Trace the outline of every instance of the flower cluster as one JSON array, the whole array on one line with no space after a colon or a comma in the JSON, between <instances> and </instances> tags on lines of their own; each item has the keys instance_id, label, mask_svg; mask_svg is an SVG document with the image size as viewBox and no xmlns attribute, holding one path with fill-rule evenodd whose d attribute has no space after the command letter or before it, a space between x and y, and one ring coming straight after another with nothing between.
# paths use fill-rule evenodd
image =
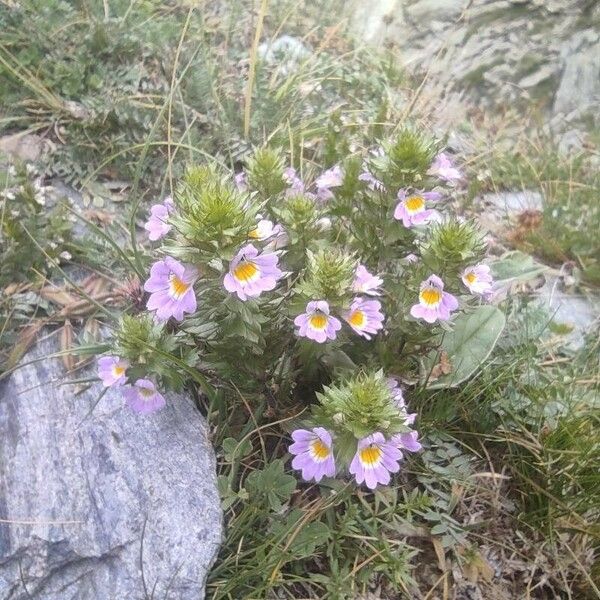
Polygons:
<instances>
[{"instance_id":1,"label":"flower cluster","mask_svg":"<svg viewBox=\"0 0 600 600\"><path fill-rule=\"evenodd\" d=\"M298 328L297 335L301 337L306 337L319 343L323 343L329 340L335 340L342 327L340 320L331 314L330 305L326 300L314 300L307 303L305 312L295 318L294 323ZM368 340L375 334L383 328L384 315L381 311L382 307L380 301L355 296L348 309L343 311L340 316L344 319L354 332ZM380 295L379 289L384 280L371 274L364 265L359 265L356 270L355 277L351 287L352 291L372 295Z\"/></svg>"},{"instance_id":2,"label":"flower cluster","mask_svg":"<svg viewBox=\"0 0 600 600\"><path fill-rule=\"evenodd\" d=\"M129 363L117 356L105 356L98 359L98 375L105 387L123 387L123 394L129 407L135 411L144 414L148 414L158 410L165 406L165 399L156 388L155 384L150 380L141 378L136 380L132 385L128 384L128 380L127 371L129 367Z\"/></svg>"},{"instance_id":3,"label":"flower cluster","mask_svg":"<svg viewBox=\"0 0 600 600\"><path fill-rule=\"evenodd\" d=\"M301 471L304 480L318 482L324 477L334 477L344 465L359 485L364 483L369 489L375 489L379 484L386 485L390 483L391 474L398 472L405 452L418 452L421 448L417 431L410 428L417 415L407 413L402 391L395 379L383 379L381 373L356 380L340 390L330 391L326 401L334 405L336 410L346 403L361 402L361 393L372 395L369 400L380 407L382 413L391 419L380 419L380 426L390 428L390 422L400 430L395 432L393 428L385 434L381 429L365 435L349 435L334 417L329 428L318 426L308 429L296 429L292 434L293 443L289 447L289 451L293 456L292 467ZM341 440L340 445L350 449L350 453L337 450L337 439ZM316 418L328 420L323 414Z\"/></svg>"},{"instance_id":4,"label":"flower cluster","mask_svg":"<svg viewBox=\"0 0 600 600\"><path fill-rule=\"evenodd\" d=\"M214 163L191 168L166 200L152 206L145 226L149 240L162 243L150 261L139 304L148 310L123 317L112 352L98 360L98 375L104 385L121 389L128 407L146 415L166 405L162 390L183 388L191 377L209 395L216 385L227 395L229 387L259 401L267 388L284 403L307 402L306 389L318 389L309 418L292 433L292 465L308 482L346 473L370 489L389 483L406 455L422 448L414 425L416 413L409 413L399 381L365 369L383 359L387 367L413 381L420 373L413 353L434 350L441 323L452 320L458 311L489 299L494 283L474 228L449 217L445 199L462 176L447 154L439 152L439 144L413 131L402 131L397 139L362 158L353 156L307 179L300 165L290 166L281 151L260 148L247 160L244 170L232 176Z\"/></svg>"}]
</instances>

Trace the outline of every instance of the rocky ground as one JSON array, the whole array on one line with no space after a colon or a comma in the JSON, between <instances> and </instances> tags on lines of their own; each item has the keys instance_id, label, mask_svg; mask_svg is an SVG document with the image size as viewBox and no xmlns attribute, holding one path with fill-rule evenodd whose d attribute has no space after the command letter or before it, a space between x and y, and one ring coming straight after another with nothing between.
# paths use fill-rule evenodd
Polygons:
<instances>
[{"instance_id":1,"label":"rocky ground","mask_svg":"<svg viewBox=\"0 0 600 600\"><path fill-rule=\"evenodd\" d=\"M358 3L354 15L354 29L369 43L388 46L398 51L400 60L411 70L427 75L429 81L443 85L446 91L457 92L475 104L488 108L501 108L534 102L548 111L550 125L562 129L582 120L597 120L600 103L600 3L590 0L381 0L370 3Z\"/></svg>"}]
</instances>

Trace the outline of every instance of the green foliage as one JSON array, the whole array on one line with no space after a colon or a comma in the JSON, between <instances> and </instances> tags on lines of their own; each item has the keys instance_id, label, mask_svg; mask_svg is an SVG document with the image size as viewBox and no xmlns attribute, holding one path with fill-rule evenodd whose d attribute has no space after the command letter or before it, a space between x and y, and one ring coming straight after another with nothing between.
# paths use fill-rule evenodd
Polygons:
<instances>
[{"instance_id":1,"label":"green foliage","mask_svg":"<svg viewBox=\"0 0 600 600\"><path fill-rule=\"evenodd\" d=\"M471 312L460 315L455 319L453 329L443 334L439 348L433 352L422 362L422 378L429 387L434 388L456 387L477 372L485 362L493 350L504 328L506 320L504 314L497 307L484 305L477 307ZM431 379L431 375L440 359L441 353L445 353L444 360L448 362L450 372Z\"/></svg>"},{"instance_id":2,"label":"green foliage","mask_svg":"<svg viewBox=\"0 0 600 600\"><path fill-rule=\"evenodd\" d=\"M397 433L405 432L411 429L405 425L405 414L401 412L393 397L389 382L381 370L376 372L365 372L330 386L326 386L317 395L320 405L313 410L313 423L323 426L336 433L336 450L339 454L338 460L339 464L349 464L356 450L356 442L374 432L382 432L388 438Z\"/></svg>"},{"instance_id":3,"label":"green foliage","mask_svg":"<svg viewBox=\"0 0 600 600\"><path fill-rule=\"evenodd\" d=\"M147 314L134 317L124 314L114 335L114 349L117 354L129 362L128 376L132 382L139 378L146 378L150 372L166 386L179 390L183 387L186 377L186 370L197 362L197 352L193 348L182 345L176 334L168 333Z\"/></svg>"},{"instance_id":4,"label":"green foliage","mask_svg":"<svg viewBox=\"0 0 600 600\"><path fill-rule=\"evenodd\" d=\"M241 244L249 238L251 232L256 226L255 216L257 208L248 206L247 194L239 192L231 182L215 169L215 165L190 168L183 179L174 196L175 213L172 219L176 234L175 241L169 248L169 254L188 261L197 261L200 255L205 267L209 268L212 260L231 259Z\"/></svg>"},{"instance_id":5,"label":"green foliage","mask_svg":"<svg viewBox=\"0 0 600 600\"><path fill-rule=\"evenodd\" d=\"M251 188L257 190L261 198L265 199L280 194L286 187L286 183L284 179L284 165L281 153L268 147L256 150L248 162L248 180Z\"/></svg>"},{"instance_id":6,"label":"green foliage","mask_svg":"<svg viewBox=\"0 0 600 600\"><path fill-rule=\"evenodd\" d=\"M600 190L600 177L597 167L585 150L567 157L559 151L554 140L548 139L546 134L532 134L516 142L511 140L510 151L486 152L478 166L485 167L488 175L471 185L471 196L487 189L531 189L542 193L543 205L539 221L528 227L525 221L511 237L511 243L523 251L534 254L552 264L559 265L573 260L581 270L583 282L593 285L600 285L600 249L597 232L600 227L600 204L597 200Z\"/></svg>"},{"instance_id":7,"label":"green foliage","mask_svg":"<svg viewBox=\"0 0 600 600\"><path fill-rule=\"evenodd\" d=\"M26 0L0 10L0 29L4 34L0 50L0 104L5 115L0 130L18 127L44 130L57 147L45 166L46 172L79 185L98 173L109 178L140 179L160 188L167 164L169 175L181 176L189 160L205 154L225 157L230 164L244 158L252 144L261 145L268 139L277 148L293 146L298 154L313 155L334 109L347 121L360 126L385 116L385 97L403 80L390 57L363 51L346 53L324 47L314 53L308 45L306 60L290 61L284 56L278 61L257 60L247 140L242 106L247 92L246 63L249 52L246 42L254 26L254 14L235 2L186 8L152 0L132 5L128 0L116 0L107 5L87 0L73 3L51 0L42 4ZM330 2L314 2L310 7L281 1L271 6L263 37L267 41L284 27L288 33L304 38L307 14L319 15L313 39L322 39L327 27L338 23ZM348 142L347 137L334 134L333 146Z\"/></svg>"},{"instance_id":8,"label":"green foliage","mask_svg":"<svg viewBox=\"0 0 600 600\"><path fill-rule=\"evenodd\" d=\"M0 263L0 287L29 280L34 272L41 274L48 274L54 271L54 266L62 261L61 254L75 251L71 238L72 224L65 207L62 203L46 198L45 189L39 178L34 179L29 176L24 166L8 168L0 174L0 186L4 187L0 194L0 255L2 259Z\"/></svg>"},{"instance_id":9,"label":"green foliage","mask_svg":"<svg viewBox=\"0 0 600 600\"><path fill-rule=\"evenodd\" d=\"M347 308L352 295L352 285L357 265L357 260L340 249L332 247L315 252L307 251L307 264L305 278L299 285L298 291L308 300L321 299L326 299L334 306Z\"/></svg>"},{"instance_id":10,"label":"green foliage","mask_svg":"<svg viewBox=\"0 0 600 600\"><path fill-rule=\"evenodd\" d=\"M491 265L491 270L495 281L502 282L514 282L530 280L544 272L547 268L543 265L537 262L530 256L518 251L512 251L507 253L498 260L494 261Z\"/></svg>"},{"instance_id":11,"label":"green foliage","mask_svg":"<svg viewBox=\"0 0 600 600\"><path fill-rule=\"evenodd\" d=\"M582 353L566 353L560 342L565 331L549 325L551 314L510 300L508 324L487 361L493 335L480 339L482 314L499 324L496 311L466 296L457 276L464 264L480 262L484 253L472 224L449 219L434 227L405 230L392 217L399 186L430 190L439 184L426 173L441 144L414 127L400 127L378 157L365 150L390 134L405 106L405 82L394 57L350 49L330 26L338 24L344 2L301 3L284 0L270 3L263 40L284 29L307 42L309 55L297 62L258 60L248 135L244 135L245 68L256 15L235 3L208 3L190 12L178 3L112 1L107 3L22 0L0 9L0 79L1 131L38 130L57 147L40 168L79 184L93 175L134 181L132 199L139 185L169 188L178 206L171 235L160 251L199 266L198 312L180 324L162 327L135 312L143 303L140 297L118 326L113 350L131 361L130 377L156 376L161 387L204 385L206 410L219 454L219 488L227 518L227 533L218 562L208 581L208 595L214 599L287 597L296 598L420 597L429 594L437 576L430 542L441 542L454 572L480 545L531 560L528 578L540 571L554 586L549 596L581 580L598 540L598 338L591 335ZM101 245L91 238L74 245L68 216L59 205L38 205L39 187L23 172L7 176L6 191L23 187L2 201L0 328L4 348L18 346L17 328L52 310L30 282L56 277L55 263L66 250L80 262L120 277L134 259L140 274L150 261L144 249L122 251L115 267L109 238L118 235L118 226L108 231ZM415 384L422 363L432 386L414 385L406 396L418 413L425 451L405 461L393 487L367 494L342 481L323 481L320 487L301 485L288 473L287 438L273 419L290 427L310 421L303 409L319 397L323 421L339 434L339 461L346 461L368 426L385 431L401 430L379 367ZM597 281L597 176L583 156L568 162L534 146L512 146L515 152L490 159L492 187L541 187L545 201L541 227L513 243L552 262L576 261L588 283ZM325 347L296 339L291 323L308 296L323 295L341 310L350 300L351 267L360 262L384 279L385 334L368 343L347 330ZM245 302L223 292L222 280L232 253L249 240L257 213L284 225L288 246L275 245L288 276L276 293ZM429 327L408 317L421 280L433 271L439 274L464 307L451 328ZM284 167L294 164L309 183L318 169L341 163L345 178L328 205L316 203L310 193L287 194ZM496 280L526 282L545 268L517 251L491 264ZM238 192L222 163L248 170L250 192ZM387 185L387 192L373 191L357 178L366 167ZM440 366L441 349L454 370L433 380L431 370ZM219 166L185 168L206 155L217 155ZM544 570L544 546L551 541L552 567ZM574 584L564 597L588 597ZM420 264L405 260L409 251L421 255Z\"/></svg>"},{"instance_id":12,"label":"green foliage","mask_svg":"<svg viewBox=\"0 0 600 600\"><path fill-rule=\"evenodd\" d=\"M246 480L247 491L258 501L265 500L272 511L281 511L284 502L289 501L291 495L296 488L297 482L295 477L284 472L284 465L282 460L274 460L267 465L263 470L256 470L251 473Z\"/></svg>"},{"instance_id":13,"label":"green foliage","mask_svg":"<svg viewBox=\"0 0 600 600\"><path fill-rule=\"evenodd\" d=\"M485 246L482 233L473 221L462 222L454 218L435 224L431 228L422 244L422 253L424 261L432 271L447 274L454 273L458 274L458 269L461 265L474 263L483 254Z\"/></svg>"},{"instance_id":14,"label":"green foliage","mask_svg":"<svg viewBox=\"0 0 600 600\"><path fill-rule=\"evenodd\" d=\"M425 133L411 126L404 126L390 142L383 145L384 153L379 156L372 158L369 162L372 172L390 189L396 190L410 187L421 188L427 179L427 172L440 149L440 145L438 141L430 137Z\"/></svg>"}]
</instances>

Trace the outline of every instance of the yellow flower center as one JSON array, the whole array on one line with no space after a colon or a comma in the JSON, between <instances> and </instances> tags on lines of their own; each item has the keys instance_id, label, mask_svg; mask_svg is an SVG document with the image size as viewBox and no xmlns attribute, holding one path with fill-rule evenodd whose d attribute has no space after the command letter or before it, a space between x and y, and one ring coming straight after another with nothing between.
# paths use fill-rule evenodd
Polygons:
<instances>
[{"instance_id":1,"label":"yellow flower center","mask_svg":"<svg viewBox=\"0 0 600 600\"><path fill-rule=\"evenodd\" d=\"M311 444L311 450L314 458L321 460L328 458L330 454L330 450L328 446L319 439L315 439Z\"/></svg>"},{"instance_id":2,"label":"yellow flower center","mask_svg":"<svg viewBox=\"0 0 600 600\"><path fill-rule=\"evenodd\" d=\"M425 202L423 198L419 196L410 196L405 202L405 206L408 212L414 213L415 212L419 212L423 210L425 206Z\"/></svg>"},{"instance_id":3,"label":"yellow flower center","mask_svg":"<svg viewBox=\"0 0 600 600\"><path fill-rule=\"evenodd\" d=\"M433 306L438 305L442 297L442 293L438 288L428 287L423 289L420 293L420 298L422 302L429 306Z\"/></svg>"},{"instance_id":4,"label":"yellow flower center","mask_svg":"<svg viewBox=\"0 0 600 600\"><path fill-rule=\"evenodd\" d=\"M155 391L154 390L142 387L138 387L139 394L143 397L148 398L154 395Z\"/></svg>"},{"instance_id":5,"label":"yellow flower center","mask_svg":"<svg viewBox=\"0 0 600 600\"><path fill-rule=\"evenodd\" d=\"M313 329L322 330L326 328L327 322L327 316L321 312L317 312L309 317L309 323Z\"/></svg>"},{"instance_id":6,"label":"yellow flower center","mask_svg":"<svg viewBox=\"0 0 600 600\"><path fill-rule=\"evenodd\" d=\"M233 272L233 276L239 281L243 283L247 283L252 280L256 278L259 273L259 270L255 263L248 261L242 261L234 268Z\"/></svg>"},{"instance_id":7,"label":"yellow flower center","mask_svg":"<svg viewBox=\"0 0 600 600\"><path fill-rule=\"evenodd\" d=\"M363 465L371 467L379 463L383 453L381 449L377 446L368 446L359 450L359 457Z\"/></svg>"},{"instance_id":8,"label":"yellow flower center","mask_svg":"<svg viewBox=\"0 0 600 600\"><path fill-rule=\"evenodd\" d=\"M173 297L177 299L184 295L191 285L185 282L173 273L171 273L169 277L170 287L170 292Z\"/></svg>"},{"instance_id":9,"label":"yellow flower center","mask_svg":"<svg viewBox=\"0 0 600 600\"><path fill-rule=\"evenodd\" d=\"M348 321L351 325L355 327L360 328L364 326L366 322L366 316L364 312L360 310L356 310L350 314Z\"/></svg>"},{"instance_id":10,"label":"yellow flower center","mask_svg":"<svg viewBox=\"0 0 600 600\"><path fill-rule=\"evenodd\" d=\"M468 272L465 276L465 280L470 284L474 283L476 281L477 277L475 273L473 272Z\"/></svg>"},{"instance_id":11,"label":"yellow flower center","mask_svg":"<svg viewBox=\"0 0 600 600\"><path fill-rule=\"evenodd\" d=\"M116 365L114 366L113 367L113 374L115 377L119 377L123 375L125 372L125 367Z\"/></svg>"},{"instance_id":12,"label":"yellow flower center","mask_svg":"<svg viewBox=\"0 0 600 600\"><path fill-rule=\"evenodd\" d=\"M248 234L250 238L255 239L259 239L260 237L260 233L258 227L254 229Z\"/></svg>"}]
</instances>

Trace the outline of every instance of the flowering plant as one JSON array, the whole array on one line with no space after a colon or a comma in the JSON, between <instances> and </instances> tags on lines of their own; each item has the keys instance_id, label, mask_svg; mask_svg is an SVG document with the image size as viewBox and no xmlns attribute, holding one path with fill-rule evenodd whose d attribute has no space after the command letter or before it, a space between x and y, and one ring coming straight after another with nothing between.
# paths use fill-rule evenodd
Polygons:
<instances>
[{"instance_id":1,"label":"flowering plant","mask_svg":"<svg viewBox=\"0 0 600 600\"><path fill-rule=\"evenodd\" d=\"M437 141L407 127L376 151L346 157L322 172L305 163L291 166L278 151L262 147L248 160L244 170L234 175L215 163L190 168L168 200L152 207L146 228L152 241L161 241L149 260L144 312L122 318L108 357L99 360L104 385L120 385L131 408L148 414L166 403L160 391L194 379L210 399L243 393L250 402L267 402L273 411L287 412L310 405L309 415L296 419L289 452L294 456L292 465L305 479L317 481L346 472L371 489L390 481L405 453L418 451L421 446L414 425L416 415L408 412L402 387L427 383L432 377L422 367L458 317L476 309L493 285L488 266L481 264L485 249L476 226L453 217L451 203L455 182L461 175Z\"/></svg>"}]
</instances>

